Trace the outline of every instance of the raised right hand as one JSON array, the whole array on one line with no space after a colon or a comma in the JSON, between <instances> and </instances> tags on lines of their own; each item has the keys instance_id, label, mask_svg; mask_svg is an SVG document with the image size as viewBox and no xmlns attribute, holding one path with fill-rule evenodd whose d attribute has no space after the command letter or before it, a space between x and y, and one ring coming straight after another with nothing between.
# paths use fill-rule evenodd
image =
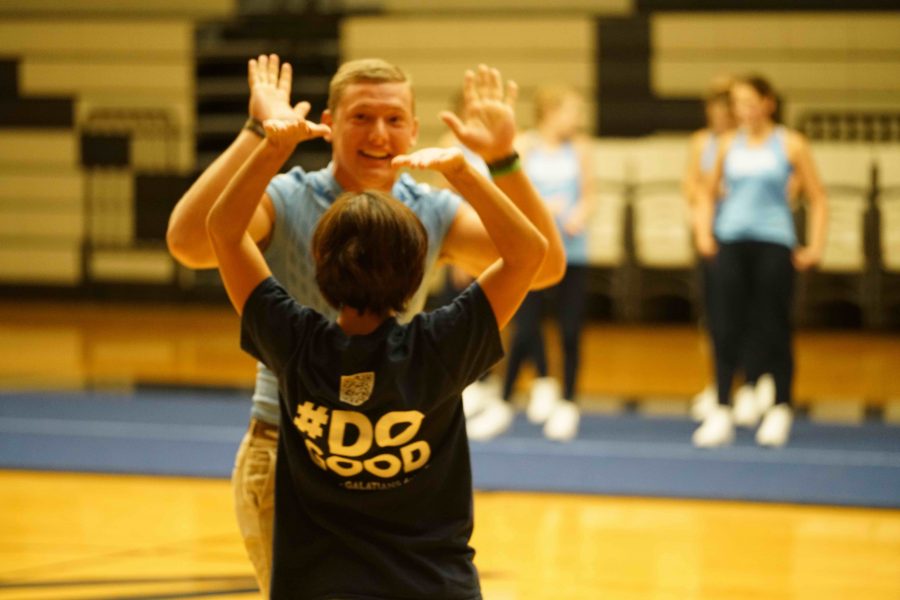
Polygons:
<instances>
[{"instance_id":1,"label":"raised right hand","mask_svg":"<svg viewBox=\"0 0 900 600\"><path fill-rule=\"evenodd\" d=\"M289 120L293 118L293 109L290 103L290 95L292 83L292 66L288 63L279 64L279 57L275 54L261 55L255 59L250 59L248 65L248 81L250 90L249 115L261 121L272 119L280 119Z\"/></svg>"}]
</instances>

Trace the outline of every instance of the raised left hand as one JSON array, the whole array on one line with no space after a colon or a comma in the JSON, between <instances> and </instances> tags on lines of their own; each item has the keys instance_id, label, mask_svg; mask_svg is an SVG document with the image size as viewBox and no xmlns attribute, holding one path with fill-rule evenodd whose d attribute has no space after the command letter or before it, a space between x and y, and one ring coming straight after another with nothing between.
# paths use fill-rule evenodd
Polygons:
<instances>
[{"instance_id":1,"label":"raised left hand","mask_svg":"<svg viewBox=\"0 0 900 600\"><path fill-rule=\"evenodd\" d=\"M464 120L448 110L439 115L456 136L458 140L489 163L505 158L514 152L514 142L516 134L516 127L514 106L518 95L518 85L512 81L506 81L505 90L499 70L482 64L478 66L477 71L466 71L464 78Z\"/></svg>"}]
</instances>

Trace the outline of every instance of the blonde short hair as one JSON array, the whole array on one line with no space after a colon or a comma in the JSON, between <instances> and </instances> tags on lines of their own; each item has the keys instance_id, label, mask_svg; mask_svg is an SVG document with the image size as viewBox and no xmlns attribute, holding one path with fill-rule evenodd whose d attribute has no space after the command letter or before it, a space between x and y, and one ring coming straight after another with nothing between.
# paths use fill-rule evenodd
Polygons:
<instances>
[{"instance_id":1,"label":"blonde short hair","mask_svg":"<svg viewBox=\"0 0 900 600\"><path fill-rule=\"evenodd\" d=\"M547 115L562 106L566 99L571 97L580 98L580 94L572 87L564 85L550 85L540 87L536 90L534 98L535 118L535 123L541 123Z\"/></svg>"},{"instance_id":2,"label":"blonde short hair","mask_svg":"<svg viewBox=\"0 0 900 600\"><path fill-rule=\"evenodd\" d=\"M722 102L727 104L730 103L730 92L735 82L735 78L730 75L719 75L712 79L705 93L704 100L707 104Z\"/></svg>"},{"instance_id":3,"label":"blonde short hair","mask_svg":"<svg viewBox=\"0 0 900 600\"><path fill-rule=\"evenodd\" d=\"M411 79L402 69L384 60L376 58L368 58L350 61L343 64L331 79L329 86L329 93L327 105L328 110L334 113L346 88L350 85L356 83L409 83L411 88Z\"/></svg>"}]
</instances>

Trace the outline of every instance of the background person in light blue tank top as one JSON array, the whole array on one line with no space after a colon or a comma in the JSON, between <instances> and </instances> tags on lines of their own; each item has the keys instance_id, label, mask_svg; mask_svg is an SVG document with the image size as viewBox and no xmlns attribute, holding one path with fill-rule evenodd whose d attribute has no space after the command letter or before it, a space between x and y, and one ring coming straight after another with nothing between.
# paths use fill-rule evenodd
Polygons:
<instances>
[{"instance_id":1,"label":"background person in light blue tank top","mask_svg":"<svg viewBox=\"0 0 900 600\"><path fill-rule=\"evenodd\" d=\"M727 193L719 204L714 223L714 235L720 243L728 243L753 240L777 244L793 249L797 242L793 218L787 195L787 189L793 168L787 156L786 129L782 126L775 126L762 141L751 143L747 129L738 130L730 140L730 146L725 157L723 175Z\"/></svg>"},{"instance_id":2,"label":"background person in light blue tank top","mask_svg":"<svg viewBox=\"0 0 900 600\"><path fill-rule=\"evenodd\" d=\"M755 437L760 445L781 446L787 442L792 424L791 395L793 368L791 311L794 270L810 269L822 259L827 221L827 200L805 139L798 133L777 125L773 120L776 98L771 86L762 77L750 76L736 80L731 91L739 129L723 140L710 184L700 191L695 223L698 252L714 261L714 288L717 317L715 344L719 405L694 433L693 440L696 446L709 447L729 444L734 438L734 421L729 405L733 379L741 358L747 355L747 345L757 336L760 341L761 370L773 375L775 386L775 405L767 410ZM788 196L791 173L795 173L809 203L810 224L808 246L798 246ZM724 189L716 207L716 196L724 182Z\"/></svg>"},{"instance_id":3,"label":"background person in light blue tank top","mask_svg":"<svg viewBox=\"0 0 900 600\"><path fill-rule=\"evenodd\" d=\"M325 169L310 174L300 169L259 183L257 173L240 179L251 189L267 188L247 229L289 291L300 302L319 310L327 308L317 291L314 271L310 267L308 245L317 220L340 191L378 190L395 194L420 217L429 235L428 261L431 266L438 260L458 264L476 276L498 259L497 251L475 211L450 192L434 190L399 174L391 159L411 150L419 134L411 82L401 69L380 59L362 59L344 64L330 81L328 107L322 114L321 125L328 129L325 138L332 144L332 163ZM291 106L292 69L275 55L262 55L247 64L251 94L248 123L228 149L203 172L174 208L167 233L168 247L177 260L189 268L211 268L217 264L207 233L206 222L210 208L235 174L263 144L261 120L305 120L311 108L307 101ZM249 430L238 451L232 481L239 526L262 592L267 598L273 533L274 479L278 433L277 384L268 370L260 367ZM464 75L466 113L463 119L445 112L440 116L460 140L489 164L504 164L514 155L515 125L514 103L518 88L511 82L504 83L498 71L482 65ZM515 160L491 174L494 181L548 240L548 255L532 284L536 289L557 283L565 271L565 255L553 218Z\"/></svg>"},{"instance_id":4,"label":"background person in light blue tank top","mask_svg":"<svg viewBox=\"0 0 900 600\"><path fill-rule=\"evenodd\" d=\"M688 159L682 181L682 191L690 209L695 211L698 200L699 189L707 185L714 169L721 138L734 129L734 119L731 107L730 89L732 82L732 77L719 77L712 82L706 96L704 106L707 126L691 135L689 144ZM692 403L691 414L695 420L700 420L717 405L717 389L715 382L713 352L713 339L715 335L713 325L716 321L714 304L711 261L700 258L696 261L703 305L703 314L700 325L706 330L708 343L701 343L702 351L709 357L710 369L713 374L710 378L711 382L701 392L696 395Z\"/></svg>"},{"instance_id":5,"label":"background person in light blue tank top","mask_svg":"<svg viewBox=\"0 0 900 600\"><path fill-rule=\"evenodd\" d=\"M471 438L488 439L505 431L512 419L513 411L510 402L515 382L524 361L532 360L538 376L532 386L527 415L532 422L543 423L545 436L556 441L569 441L577 435L579 412L576 402L576 384L580 359L580 339L584 323L588 267L585 229L591 208L588 143L578 135L583 119L583 100L575 90L565 87L546 87L538 90L535 99L537 128L524 134L518 145L526 171L554 216L565 246L567 270L563 280L554 288L529 294L517 313L509 353L501 403L494 398L482 412L469 420L469 433ZM563 348L563 376L562 395L557 381L549 377L541 319L544 306L551 297L555 301Z\"/></svg>"}]
</instances>

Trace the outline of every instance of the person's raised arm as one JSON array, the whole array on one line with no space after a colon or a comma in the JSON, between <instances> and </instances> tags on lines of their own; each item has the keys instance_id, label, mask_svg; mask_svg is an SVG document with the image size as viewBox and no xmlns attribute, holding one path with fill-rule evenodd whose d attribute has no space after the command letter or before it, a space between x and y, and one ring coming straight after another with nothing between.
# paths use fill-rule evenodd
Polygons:
<instances>
[{"instance_id":1,"label":"person's raised arm","mask_svg":"<svg viewBox=\"0 0 900 600\"><path fill-rule=\"evenodd\" d=\"M430 148L408 155L397 156L393 161L395 166L405 166L417 169L434 169L440 171L448 180L470 203L478 215L500 258L478 276L478 282L490 303L499 328L503 328L511 319L528 292L547 255L549 243L539 230L502 191L468 164L459 149Z\"/></svg>"},{"instance_id":2,"label":"person's raised arm","mask_svg":"<svg viewBox=\"0 0 900 600\"><path fill-rule=\"evenodd\" d=\"M561 238L552 216L518 162L510 160L515 152L514 143L516 132L514 106L518 91L516 84L509 80L505 87L498 70L480 64L476 72L466 71L464 82L465 120L461 119L449 111L441 112L441 118L464 145L481 156L489 166L494 165L491 171L493 181L515 204L546 239L549 245L546 259L532 283L532 290L548 287L558 282L565 273L565 253ZM498 251L477 215L471 208L463 205L458 212L442 247L442 258L467 269L472 275L478 275L498 257ZM462 196L469 200L463 191L459 190Z\"/></svg>"},{"instance_id":3,"label":"person's raised arm","mask_svg":"<svg viewBox=\"0 0 900 600\"><path fill-rule=\"evenodd\" d=\"M806 246L797 248L794 253L793 260L796 269L805 270L815 266L820 262L823 254L826 240L828 213L827 195L816 170L808 142L803 136L797 133L792 133L789 143L796 175L796 182L803 191L809 205L809 219L808 238Z\"/></svg>"},{"instance_id":4,"label":"person's raised arm","mask_svg":"<svg viewBox=\"0 0 900 600\"><path fill-rule=\"evenodd\" d=\"M327 134L330 129L326 126L299 119L291 121L271 120L265 122L266 140L258 146L231 179L209 211L205 221L205 226L227 293L238 314L242 314L247 299L260 282L269 277L271 273L260 250L248 232L248 228L269 180L275 175L290 156L296 145L302 141Z\"/></svg>"},{"instance_id":5,"label":"person's raised arm","mask_svg":"<svg viewBox=\"0 0 900 600\"><path fill-rule=\"evenodd\" d=\"M206 219L210 208L225 188L232 176L264 140L259 133L244 127L232 143L214 162L210 164L179 200L170 217L166 237L170 253L182 264L190 268L214 268L217 263L206 232ZM299 113L304 119L310 108L308 103L302 102L292 109L289 102L292 78L292 69L289 63L279 64L278 56L274 54L251 59L248 64L248 80L250 91L249 116L258 123L270 119L295 119ZM251 237L258 243L263 243L269 236L274 221L273 208L263 203L254 213L249 226Z\"/></svg>"}]
</instances>

